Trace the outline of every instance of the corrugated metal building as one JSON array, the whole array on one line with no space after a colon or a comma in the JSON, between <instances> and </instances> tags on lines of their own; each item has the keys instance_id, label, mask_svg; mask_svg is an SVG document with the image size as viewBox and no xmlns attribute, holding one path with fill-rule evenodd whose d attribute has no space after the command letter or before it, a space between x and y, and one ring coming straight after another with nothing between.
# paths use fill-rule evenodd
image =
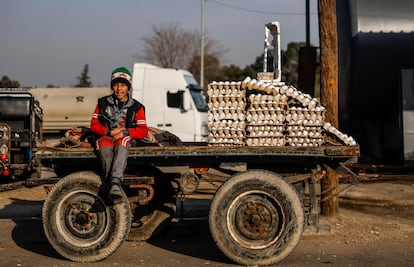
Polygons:
<instances>
[{"instance_id":1,"label":"corrugated metal building","mask_svg":"<svg viewBox=\"0 0 414 267\"><path fill-rule=\"evenodd\" d=\"M414 0L337 0L338 43L339 55L339 122L342 130L352 135L361 145L361 162L390 163L400 163L405 160L414 160Z\"/></svg>"}]
</instances>

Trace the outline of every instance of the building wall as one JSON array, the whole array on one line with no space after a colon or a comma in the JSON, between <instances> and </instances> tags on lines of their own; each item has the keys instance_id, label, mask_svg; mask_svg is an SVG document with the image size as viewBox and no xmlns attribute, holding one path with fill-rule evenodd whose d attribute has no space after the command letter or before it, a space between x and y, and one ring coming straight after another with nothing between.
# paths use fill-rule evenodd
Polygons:
<instances>
[{"instance_id":1,"label":"building wall","mask_svg":"<svg viewBox=\"0 0 414 267\"><path fill-rule=\"evenodd\" d=\"M339 115L340 124L344 131L350 133L361 145L362 161L393 163L404 161L404 140L402 110L401 69L414 69L414 1L408 0L382 1L368 0L337 0L339 60Z\"/></svg>"}]
</instances>

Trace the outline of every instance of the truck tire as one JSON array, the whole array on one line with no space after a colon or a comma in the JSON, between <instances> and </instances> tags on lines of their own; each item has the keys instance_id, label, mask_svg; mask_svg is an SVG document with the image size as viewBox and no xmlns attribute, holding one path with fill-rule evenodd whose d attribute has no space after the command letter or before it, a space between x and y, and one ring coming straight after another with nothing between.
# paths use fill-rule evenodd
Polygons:
<instances>
[{"instance_id":1,"label":"truck tire","mask_svg":"<svg viewBox=\"0 0 414 267\"><path fill-rule=\"evenodd\" d=\"M68 259L77 262L96 262L104 259L116 251L121 245L126 238L129 232L131 224L131 212L129 203L125 195L122 202L115 205L106 199L106 194L101 193L107 191L102 188L101 178L96 173L85 171L70 174L58 181L48 195L44 203L42 211L43 226L45 234L49 242L52 246L59 254Z\"/></svg>"},{"instance_id":2,"label":"truck tire","mask_svg":"<svg viewBox=\"0 0 414 267\"><path fill-rule=\"evenodd\" d=\"M275 173L263 170L251 170L234 175L219 188L211 202L209 218L209 225L212 236L219 249L230 259L241 265L268 265L278 263L292 252L301 239L304 227L304 213L302 204L294 188Z\"/></svg>"},{"instance_id":3,"label":"truck tire","mask_svg":"<svg viewBox=\"0 0 414 267\"><path fill-rule=\"evenodd\" d=\"M129 241L146 241L160 233L165 226L169 223L175 214L176 210L176 193L168 179L164 177L166 179L159 179L154 186L155 197L149 203L143 206L137 206L134 211L134 221L127 239Z\"/></svg>"}]
</instances>

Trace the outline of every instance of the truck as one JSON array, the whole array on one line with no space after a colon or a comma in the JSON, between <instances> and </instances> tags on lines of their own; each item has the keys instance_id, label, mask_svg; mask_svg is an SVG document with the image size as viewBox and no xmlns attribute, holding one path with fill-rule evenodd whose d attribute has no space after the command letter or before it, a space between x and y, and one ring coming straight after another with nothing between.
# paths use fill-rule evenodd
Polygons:
<instances>
[{"instance_id":1,"label":"truck","mask_svg":"<svg viewBox=\"0 0 414 267\"><path fill-rule=\"evenodd\" d=\"M191 142L207 142L207 108L203 90L190 72L181 69L161 68L154 65L143 63L134 63L133 68L133 83L130 95L145 105L148 124L159 129L175 133L182 141ZM111 89L106 87L94 87L90 88L28 88L27 92L32 94L40 103L44 112L43 123L43 132L47 140L59 139L62 134L71 127L78 126L88 127L90 122L94 107L99 97L111 94Z\"/></svg>"},{"instance_id":2,"label":"truck","mask_svg":"<svg viewBox=\"0 0 414 267\"><path fill-rule=\"evenodd\" d=\"M189 142L206 142L208 129L207 122L207 107L203 89L196 81L191 73L185 70L180 69L162 68L150 64L142 63L134 63L133 70L132 97L144 104L146 109L148 124L154 127L171 132L178 136L182 141Z\"/></svg>"},{"instance_id":3,"label":"truck","mask_svg":"<svg viewBox=\"0 0 414 267\"><path fill-rule=\"evenodd\" d=\"M211 83L207 91L208 99L208 142L188 142L175 146L143 146L131 147L122 185L123 191L123 202L115 204L107 196L108 186L103 179L102 169L94 148L51 147L32 143L29 150L31 154L25 162L30 173L25 180L25 185L29 187L43 185L47 193L42 210L42 220L44 233L51 246L64 258L77 262L95 262L103 260L111 255L126 241L146 241L160 233L176 214L177 203L201 193L210 201L208 221L211 234L218 248L231 260L240 265L268 265L280 262L296 248L306 228L318 230L322 202L335 196L335 189L321 190L321 182L333 170L351 172L346 164L358 161L360 149L351 137L345 135L327 122L323 123L323 108L314 100L265 73L263 80L247 78L243 81ZM0 159L4 159L2 173L11 167L8 151L12 150L10 133L13 133L13 120L1 121L0 142L8 147L1 150ZM18 97L9 97L6 102L13 107L20 106ZM179 107L186 108L184 93L178 97ZM33 109L25 109L32 118Z\"/></svg>"}]
</instances>

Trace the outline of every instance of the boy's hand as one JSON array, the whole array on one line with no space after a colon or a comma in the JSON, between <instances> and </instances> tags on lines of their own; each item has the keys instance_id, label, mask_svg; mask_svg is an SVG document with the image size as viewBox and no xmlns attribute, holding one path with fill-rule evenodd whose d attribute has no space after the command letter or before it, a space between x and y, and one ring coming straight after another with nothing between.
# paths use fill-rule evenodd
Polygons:
<instances>
[{"instance_id":1,"label":"boy's hand","mask_svg":"<svg viewBox=\"0 0 414 267\"><path fill-rule=\"evenodd\" d=\"M127 129L124 127L121 128L118 128L111 130L110 135L114 137L118 136L117 138L114 139L117 139L124 136L123 135L122 131ZM120 136L120 137L119 138L119 136L119 134L121 134Z\"/></svg>"}]
</instances>

